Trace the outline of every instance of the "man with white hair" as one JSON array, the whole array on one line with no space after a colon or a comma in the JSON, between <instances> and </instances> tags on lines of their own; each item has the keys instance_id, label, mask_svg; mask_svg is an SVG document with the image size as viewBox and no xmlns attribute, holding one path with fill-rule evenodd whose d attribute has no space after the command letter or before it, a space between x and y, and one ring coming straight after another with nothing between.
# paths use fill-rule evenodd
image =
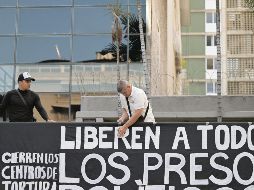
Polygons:
<instances>
[{"instance_id":1,"label":"man with white hair","mask_svg":"<svg viewBox=\"0 0 254 190\"><path fill-rule=\"evenodd\" d=\"M18 89L15 89L7 92L2 101L2 105L0 106L4 109L2 110L7 110L8 115L10 122L34 122L33 111L34 106L40 114L43 119L47 121L52 121L49 117L42 105L38 94L30 90L31 81L35 81L35 79L27 72L23 72L25 73L21 73L18 77Z\"/></svg>"},{"instance_id":2,"label":"man with white hair","mask_svg":"<svg viewBox=\"0 0 254 190\"><path fill-rule=\"evenodd\" d=\"M138 122L155 122L154 116L152 112L152 108L150 104L147 99L145 92L141 89L134 86L127 81L125 80L120 80L117 84L117 90L120 94L120 99L123 110L122 115L117 121L118 121L118 123L122 125L119 129L119 137L123 137L127 129L134 124Z\"/></svg>"}]
</instances>

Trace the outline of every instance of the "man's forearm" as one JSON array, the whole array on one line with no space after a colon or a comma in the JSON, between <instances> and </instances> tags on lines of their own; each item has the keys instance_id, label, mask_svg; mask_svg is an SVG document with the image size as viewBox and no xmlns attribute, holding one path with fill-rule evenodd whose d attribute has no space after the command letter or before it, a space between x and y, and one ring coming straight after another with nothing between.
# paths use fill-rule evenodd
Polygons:
<instances>
[{"instance_id":1,"label":"man's forearm","mask_svg":"<svg viewBox=\"0 0 254 190\"><path fill-rule=\"evenodd\" d=\"M128 116L129 117L125 109L123 109L121 117L118 119L122 121L120 122L123 123L128 120Z\"/></svg>"},{"instance_id":2,"label":"man's forearm","mask_svg":"<svg viewBox=\"0 0 254 190\"><path fill-rule=\"evenodd\" d=\"M139 110L135 111L135 112L123 126L127 128L133 125L139 118L142 114L143 109L141 110Z\"/></svg>"},{"instance_id":3,"label":"man's forearm","mask_svg":"<svg viewBox=\"0 0 254 190\"><path fill-rule=\"evenodd\" d=\"M37 110L41 116L45 121L48 121L49 119L49 117L47 113L43 107L42 108L38 110L37 108Z\"/></svg>"}]
</instances>

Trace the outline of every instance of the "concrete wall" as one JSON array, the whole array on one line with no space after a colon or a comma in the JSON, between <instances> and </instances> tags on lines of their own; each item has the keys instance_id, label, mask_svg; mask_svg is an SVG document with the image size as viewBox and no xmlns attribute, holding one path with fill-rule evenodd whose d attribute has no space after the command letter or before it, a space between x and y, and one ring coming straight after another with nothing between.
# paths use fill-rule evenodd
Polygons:
<instances>
[{"instance_id":1,"label":"concrete wall","mask_svg":"<svg viewBox=\"0 0 254 190\"><path fill-rule=\"evenodd\" d=\"M151 98L151 102L156 121L180 121L178 122L187 121L217 121L217 96L156 96ZM83 96L81 99L81 111L76 114L77 118L93 119L96 118L104 118L110 120L115 120L117 117L117 96ZM254 115L254 96L222 96L222 105L223 121L253 121Z\"/></svg>"},{"instance_id":2,"label":"concrete wall","mask_svg":"<svg viewBox=\"0 0 254 190\"><path fill-rule=\"evenodd\" d=\"M151 40L151 94L155 96L156 95L171 95L178 94L180 90L180 86L178 85L177 70L180 64L181 46L180 18L180 2L177 0L147 0L147 21L148 25L147 31L150 36Z\"/></svg>"}]
</instances>

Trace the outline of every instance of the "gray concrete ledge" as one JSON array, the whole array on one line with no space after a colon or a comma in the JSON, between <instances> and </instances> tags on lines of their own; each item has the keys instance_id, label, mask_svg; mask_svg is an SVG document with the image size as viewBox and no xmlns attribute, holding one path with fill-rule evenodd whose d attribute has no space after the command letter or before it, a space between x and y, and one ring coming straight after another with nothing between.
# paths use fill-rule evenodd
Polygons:
<instances>
[{"instance_id":1,"label":"gray concrete ledge","mask_svg":"<svg viewBox=\"0 0 254 190\"><path fill-rule=\"evenodd\" d=\"M150 101L152 106L156 121L169 121L167 122L176 121L180 122L187 121L217 121L217 96L170 96L172 97L164 96L157 96L155 97L151 97ZM85 121L94 121L99 118L103 118L103 121L115 121L117 118L117 96L82 96L81 99L81 110L75 114L78 122ZM223 121L254 121L254 96L222 96L222 113Z\"/></svg>"}]
</instances>

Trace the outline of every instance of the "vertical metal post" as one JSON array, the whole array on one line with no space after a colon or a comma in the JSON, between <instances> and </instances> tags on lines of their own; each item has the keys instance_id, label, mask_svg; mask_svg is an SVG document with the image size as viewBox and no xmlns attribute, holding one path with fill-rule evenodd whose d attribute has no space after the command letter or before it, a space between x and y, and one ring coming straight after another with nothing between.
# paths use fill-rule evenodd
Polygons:
<instances>
[{"instance_id":1,"label":"vertical metal post","mask_svg":"<svg viewBox=\"0 0 254 190\"><path fill-rule=\"evenodd\" d=\"M217 122L222 122L222 103L221 86L221 54L220 37L220 1L218 0L216 0L216 33L217 51Z\"/></svg>"},{"instance_id":2,"label":"vertical metal post","mask_svg":"<svg viewBox=\"0 0 254 190\"><path fill-rule=\"evenodd\" d=\"M15 28L15 36L14 51L14 64L13 73L12 86L13 90L15 88L16 80L16 67L17 63L16 65L17 61L17 38L18 30L19 14L19 0L17 0L16 5L16 13Z\"/></svg>"},{"instance_id":3,"label":"vertical metal post","mask_svg":"<svg viewBox=\"0 0 254 190\"><path fill-rule=\"evenodd\" d=\"M129 56L129 18L130 14L129 16L130 12L130 4L129 0L128 1L128 9L127 13L128 11L127 18L127 63L126 61L127 65L127 69L126 67L127 71L126 76L126 80L129 81L129 65L130 61Z\"/></svg>"},{"instance_id":4,"label":"vertical metal post","mask_svg":"<svg viewBox=\"0 0 254 190\"><path fill-rule=\"evenodd\" d=\"M74 24L74 0L72 0L72 5L71 12L72 16L71 17L71 36L70 43L71 59L70 65L69 82L69 101L68 116L68 120L70 123L71 119L71 110L72 94L72 74L73 70L72 67L73 69L72 63L73 65L73 40Z\"/></svg>"},{"instance_id":5,"label":"vertical metal post","mask_svg":"<svg viewBox=\"0 0 254 190\"><path fill-rule=\"evenodd\" d=\"M119 34L120 36L119 32L119 28L118 28L121 23L119 23L119 17L117 16L121 16L119 15L117 15L116 22L117 23L113 23L117 25L115 27L116 33L116 41L117 51L116 49L117 57L117 83L120 79L120 62L119 64L120 60L120 44L121 46L120 41L121 41L119 37L120 37ZM120 94L118 92L118 96L117 109L118 117L121 117L122 111L120 98ZM116 5L120 7L119 0L117 0L116 3Z\"/></svg>"},{"instance_id":6,"label":"vertical metal post","mask_svg":"<svg viewBox=\"0 0 254 190\"><path fill-rule=\"evenodd\" d=\"M150 95L150 77L149 70L147 62L146 49L144 37L143 27L142 12L142 8L140 0L137 0L138 17L139 21L140 38L141 43L142 59L144 68L145 84L146 93L149 99Z\"/></svg>"}]
</instances>

